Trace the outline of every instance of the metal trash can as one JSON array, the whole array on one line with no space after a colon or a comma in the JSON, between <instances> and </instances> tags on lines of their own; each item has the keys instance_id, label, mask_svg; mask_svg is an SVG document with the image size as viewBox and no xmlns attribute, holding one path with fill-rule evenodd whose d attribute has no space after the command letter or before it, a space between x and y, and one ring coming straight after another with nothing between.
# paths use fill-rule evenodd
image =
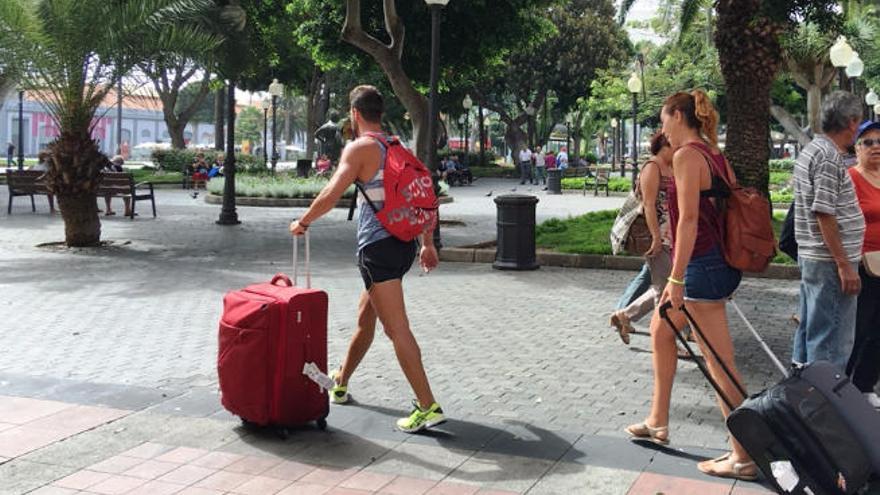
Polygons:
<instances>
[{"instance_id":1,"label":"metal trash can","mask_svg":"<svg viewBox=\"0 0 880 495\"><path fill-rule=\"evenodd\" d=\"M557 195L562 194L561 183L562 175L563 171L558 169L552 169L546 171L547 175L547 194L553 194Z\"/></svg>"},{"instance_id":2,"label":"metal trash can","mask_svg":"<svg viewBox=\"0 0 880 495\"><path fill-rule=\"evenodd\" d=\"M312 167L312 161L308 159L297 159L297 177L308 177Z\"/></svg>"},{"instance_id":3,"label":"metal trash can","mask_svg":"<svg viewBox=\"0 0 880 495\"><path fill-rule=\"evenodd\" d=\"M537 197L528 195L513 194L496 197L494 200L497 205L497 241L496 258L492 268L503 270L534 270L539 268L536 258L536 248L535 231L536 225L535 206L539 201Z\"/></svg>"}]
</instances>

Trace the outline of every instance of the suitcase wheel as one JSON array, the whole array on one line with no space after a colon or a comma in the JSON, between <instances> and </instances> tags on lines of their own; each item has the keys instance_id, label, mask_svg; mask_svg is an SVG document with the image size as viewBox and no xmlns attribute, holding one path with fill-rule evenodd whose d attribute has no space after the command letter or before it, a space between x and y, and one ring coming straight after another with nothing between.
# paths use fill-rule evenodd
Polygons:
<instances>
[{"instance_id":1,"label":"suitcase wheel","mask_svg":"<svg viewBox=\"0 0 880 495\"><path fill-rule=\"evenodd\" d=\"M327 426L327 422L326 418L321 418L316 421L317 427L321 430L326 430Z\"/></svg>"}]
</instances>

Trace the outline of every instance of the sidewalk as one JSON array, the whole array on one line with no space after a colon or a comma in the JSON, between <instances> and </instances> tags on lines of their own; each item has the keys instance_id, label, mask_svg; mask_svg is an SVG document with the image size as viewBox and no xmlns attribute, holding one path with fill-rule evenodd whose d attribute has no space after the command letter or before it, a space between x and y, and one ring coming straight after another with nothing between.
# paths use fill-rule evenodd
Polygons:
<instances>
[{"instance_id":1,"label":"sidewalk","mask_svg":"<svg viewBox=\"0 0 880 495\"><path fill-rule=\"evenodd\" d=\"M216 378L216 331L223 293L290 270L291 241L285 227L302 209L239 208L240 227L215 226L219 209L181 191L157 190L158 218L111 218L102 224L103 238L112 244L105 249L64 250L36 245L63 239L63 223L38 201L36 215L24 201L14 206L12 216L0 215L0 322L0 458L0 493L21 493L44 486L147 443L233 453L427 480L468 484L464 494L490 488L522 493L716 493L756 489L699 476L694 463L725 448L726 434L712 394L693 363L680 362L673 400L671 438L683 452L662 452L631 444L620 430L645 417L650 396L651 368L648 337L636 334L628 348L607 328L607 317L632 274L628 272L548 268L526 273L498 272L485 265L447 263L426 277L413 271L406 277L407 305L434 391L452 421L435 435L407 436L392 430L395 418L406 414L411 395L387 340L380 334L350 385L359 405L332 408L329 433L305 429L284 442L246 433L218 405ZM354 226L340 209L312 227L313 283L330 293L329 333L330 365L340 362L351 334L355 305L362 287L354 262ZM441 207L441 216L465 225L443 229L444 243L455 246L494 237L496 195L518 186L517 181L479 180L474 187L453 188L454 203ZM795 282L748 279L737 298L783 359L787 356L798 289ZM742 324L731 322L739 366L750 389L756 390L779 379ZM622 198L547 196L533 189L539 197L538 220L616 206ZM676 482L716 484L661 488L647 484ZM87 491L123 493L93 485ZM9 397L50 402L30 404Z\"/></svg>"},{"instance_id":2,"label":"sidewalk","mask_svg":"<svg viewBox=\"0 0 880 495\"><path fill-rule=\"evenodd\" d=\"M306 426L285 440L266 432L249 432L233 419L219 412L208 417L186 416L187 410L162 402L139 411L53 401L0 396L0 456L0 494L186 494L329 494L350 495L376 493L406 495L429 494L657 494L769 494L757 484L726 482L702 476L694 470L694 461L719 453L697 449L656 449L637 445L618 438L577 435L542 430L525 423L512 423L502 427L453 420L437 430L416 436L394 432L389 426L400 412L365 405L333 406L327 432ZM118 390L104 397L119 401L126 393Z\"/></svg>"}]
</instances>

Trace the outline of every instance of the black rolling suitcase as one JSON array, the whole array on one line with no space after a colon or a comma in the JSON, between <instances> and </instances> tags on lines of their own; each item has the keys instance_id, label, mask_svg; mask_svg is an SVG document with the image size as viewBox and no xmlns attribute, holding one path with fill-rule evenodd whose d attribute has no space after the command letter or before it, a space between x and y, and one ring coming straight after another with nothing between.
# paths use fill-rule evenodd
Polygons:
<instances>
[{"instance_id":1,"label":"black rolling suitcase","mask_svg":"<svg viewBox=\"0 0 880 495\"><path fill-rule=\"evenodd\" d=\"M675 331L676 335L721 398L733 411L727 419L727 428L754 460L767 479L780 494L835 495L848 495L856 493L865 486L873 473L880 473L880 417L844 374L829 363L818 362L788 371L748 321L735 303L729 301L773 362L785 376L781 382L747 399L736 409L709 373L704 363L697 359L687 340L675 329L667 314L669 303L660 308L661 316ZM690 314L683 310L693 329L702 340L702 332ZM744 391L732 377L730 370L722 364L721 368L744 396ZM720 362L714 349L708 344L707 349L712 358Z\"/></svg>"}]
</instances>

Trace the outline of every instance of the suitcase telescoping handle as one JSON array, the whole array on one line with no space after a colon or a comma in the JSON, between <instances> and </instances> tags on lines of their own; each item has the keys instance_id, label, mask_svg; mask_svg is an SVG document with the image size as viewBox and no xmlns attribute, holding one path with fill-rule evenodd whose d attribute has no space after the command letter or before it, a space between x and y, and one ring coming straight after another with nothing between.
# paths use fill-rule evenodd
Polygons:
<instances>
[{"instance_id":1,"label":"suitcase telescoping handle","mask_svg":"<svg viewBox=\"0 0 880 495\"><path fill-rule=\"evenodd\" d=\"M672 303L667 301L659 308L660 316L672 330L679 341L715 390L723 402L732 410L736 408L732 402L710 373L705 363L698 358L688 341L681 332L675 325L667 312L672 308ZM690 325L692 330L706 346L712 357L721 367L729 380L737 389L743 398L748 396L744 388L734 376L732 372L729 368L719 357L711 343L705 338L703 333L686 307L682 306L680 309L686 317Z\"/></svg>"},{"instance_id":2,"label":"suitcase telescoping handle","mask_svg":"<svg viewBox=\"0 0 880 495\"><path fill-rule=\"evenodd\" d=\"M770 358L774 364L785 377L790 376L789 369L780 360L745 316L744 314L732 298L729 301L729 302L758 342L764 351Z\"/></svg>"},{"instance_id":3,"label":"suitcase telescoping handle","mask_svg":"<svg viewBox=\"0 0 880 495\"><path fill-rule=\"evenodd\" d=\"M306 288L311 288L310 252L310 237L307 229L304 234L305 258ZM298 236L293 236L293 285L298 286L298 270L299 266L298 259Z\"/></svg>"}]
</instances>

